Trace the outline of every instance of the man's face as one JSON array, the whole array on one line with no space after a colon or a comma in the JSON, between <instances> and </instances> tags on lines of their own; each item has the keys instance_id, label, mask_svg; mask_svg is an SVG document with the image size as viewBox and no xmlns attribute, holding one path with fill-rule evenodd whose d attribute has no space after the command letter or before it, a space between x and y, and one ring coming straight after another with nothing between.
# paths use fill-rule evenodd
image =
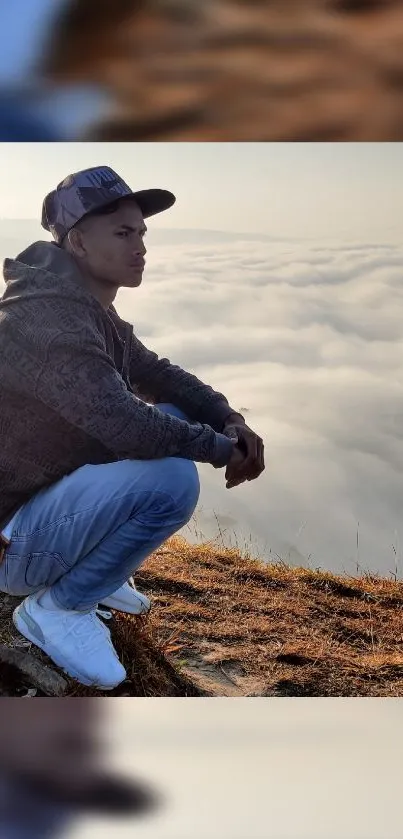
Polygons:
<instances>
[{"instance_id":1,"label":"man's face","mask_svg":"<svg viewBox=\"0 0 403 839\"><path fill-rule=\"evenodd\" d=\"M101 215L85 220L81 234L81 241L83 249L82 257L85 267L93 278L103 283L109 283L116 286L136 287L141 284L145 261L146 248L144 242L144 237L147 230L141 210L134 200L126 200L121 202L117 210L113 214Z\"/></svg>"}]
</instances>

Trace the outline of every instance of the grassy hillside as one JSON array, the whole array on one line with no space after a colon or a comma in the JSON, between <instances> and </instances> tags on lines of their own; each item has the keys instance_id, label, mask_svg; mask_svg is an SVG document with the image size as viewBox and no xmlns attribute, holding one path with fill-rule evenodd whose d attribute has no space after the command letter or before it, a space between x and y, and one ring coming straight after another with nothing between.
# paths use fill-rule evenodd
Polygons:
<instances>
[{"instance_id":1,"label":"grassy hillside","mask_svg":"<svg viewBox=\"0 0 403 839\"><path fill-rule=\"evenodd\" d=\"M136 578L136 585L153 599L150 616L136 618L117 612L109 623L116 648L128 672L128 679L114 691L104 695L166 696L403 696L403 583L368 574L358 578L288 566L284 563L266 565L235 549L216 548L212 543L191 545L182 537L176 536L169 540L147 560ZM3 663L0 672L0 688L5 695L22 695L31 687L30 680ZM11 612L18 600L2 595L0 606L0 642L12 645L20 638L11 624ZM96 691L68 682L67 695L101 695ZM29 652L44 663L52 663L31 645Z\"/></svg>"}]
</instances>

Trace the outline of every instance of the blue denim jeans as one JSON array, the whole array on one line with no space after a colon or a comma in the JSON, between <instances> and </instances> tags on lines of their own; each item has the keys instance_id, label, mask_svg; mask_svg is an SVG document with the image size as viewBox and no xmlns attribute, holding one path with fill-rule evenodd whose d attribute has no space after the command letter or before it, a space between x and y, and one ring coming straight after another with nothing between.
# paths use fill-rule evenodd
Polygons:
<instances>
[{"instance_id":1,"label":"blue denim jeans","mask_svg":"<svg viewBox=\"0 0 403 839\"><path fill-rule=\"evenodd\" d=\"M99 465L86 465L40 491L23 506L17 517L0 570L0 591L17 596L27 595L52 585L52 594L62 608L83 610L95 606L126 582L147 557L190 520L197 504L200 491L199 476L194 462L183 458L168 457L154 460L125 460ZM171 404L157 404L159 410L186 420L186 415Z\"/></svg>"}]
</instances>

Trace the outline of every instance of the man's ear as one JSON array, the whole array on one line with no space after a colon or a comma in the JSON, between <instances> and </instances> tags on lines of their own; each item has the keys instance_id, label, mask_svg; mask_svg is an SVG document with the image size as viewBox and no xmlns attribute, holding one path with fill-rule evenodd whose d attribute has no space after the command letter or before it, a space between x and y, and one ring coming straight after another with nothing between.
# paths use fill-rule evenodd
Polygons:
<instances>
[{"instance_id":1,"label":"man's ear","mask_svg":"<svg viewBox=\"0 0 403 839\"><path fill-rule=\"evenodd\" d=\"M86 250L84 246L83 236L81 231L77 228L73 228L67 235L68 240L69 244L69 248L72 254L77 257L84 257L86 253Z\"/></svg>"}]
</instances>

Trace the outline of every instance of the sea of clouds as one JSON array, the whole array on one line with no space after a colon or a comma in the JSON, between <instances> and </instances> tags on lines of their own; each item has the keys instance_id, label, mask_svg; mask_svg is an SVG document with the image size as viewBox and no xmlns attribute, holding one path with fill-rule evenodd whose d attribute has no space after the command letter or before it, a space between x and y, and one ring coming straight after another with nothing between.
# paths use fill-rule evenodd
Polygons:
<instances>
[{"instance_id":1,"label":"sea of clouds","mask_svg":"<svg viewBox=\"0 0 403 839\"><path fill-rule=\"evenodd\" d=\"M402 577L401 526L403 455L403 293L401 274L403 247L397 242L274 240L267 237L204 231L155 229L149 224L147 264L142 285L136 290L121 288L114 302L120 315L134 324L136 334L152 350L178 364L226 395L232 407L241 411L265 443L266 470L259 479L227 491L223 471L199 463L202 490L196 518L183 532L191 541L202 537L242 547L271 560L355 574L365 570ZM44 238L36 223L1 221L0 226L0 257L14 256L33 239Z\"/></svg>"}]
</instances>

